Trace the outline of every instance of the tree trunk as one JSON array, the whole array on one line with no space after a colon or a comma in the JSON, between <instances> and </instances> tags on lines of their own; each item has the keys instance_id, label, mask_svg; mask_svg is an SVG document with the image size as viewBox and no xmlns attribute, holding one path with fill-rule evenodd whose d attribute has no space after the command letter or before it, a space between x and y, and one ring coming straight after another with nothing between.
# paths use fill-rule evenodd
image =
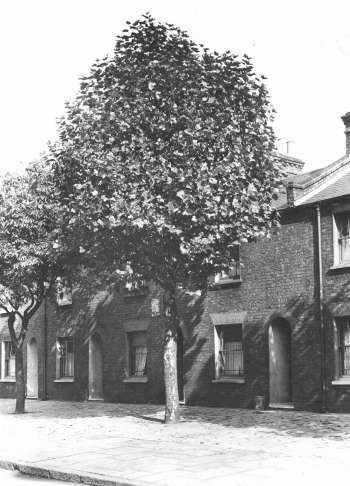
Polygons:
<instances>
[{"instance_id":1,"label":"tree trunk","mask_svg":"<svg viewBox=\"0 0 350 486\"><path fill-rule=\"evenodd\" d=\"M16 401L15 414L23 414L25 411L25 379L24 375L23 356L23 345L16 349Z\"/></svg>"},{"instance_id":2,"label":"tree trunk","mask_svg":"<svg viewBox=\"0 0 350 486\"><path fill-rule=\"evenodd\" d=\"M175 295L175 288L174 288L166 293L166 303L167 325L165 332L164 355L164 370L165 392L165 424L176 423L179 419L179 399L178 392L177 369L177 335L178 319Z\"/></svg>"}]
</instances>

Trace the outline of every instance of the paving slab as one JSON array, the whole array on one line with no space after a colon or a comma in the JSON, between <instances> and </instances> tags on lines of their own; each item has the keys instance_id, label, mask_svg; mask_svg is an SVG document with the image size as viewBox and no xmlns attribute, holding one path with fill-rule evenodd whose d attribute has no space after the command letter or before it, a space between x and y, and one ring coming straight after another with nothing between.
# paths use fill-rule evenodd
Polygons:
<instances>
[{"instance_id":1,"label":"paving slab","mask_svg":"<svg viewBox=\"0 0 350 486\"><path fill-rule=\"evenodd\" d=\"M13 468L25 473L79 483L95 485L173 486L221 485L227 483L244 486L257 485L291 484L300 486L312 484L327 485L336 478L343 481L347 480L350 455L350 416L346 414L316 414L304 412L268 411L258 414L251 410L196 407L182 407L182 422L170 426L162 424L163 406L101 403L52 402L30 401L27 405L27 413L22 416L13 414L14 401L0 399L0 429L6 440L0 442L0 467Z\"/></svg>"}]
</instances>

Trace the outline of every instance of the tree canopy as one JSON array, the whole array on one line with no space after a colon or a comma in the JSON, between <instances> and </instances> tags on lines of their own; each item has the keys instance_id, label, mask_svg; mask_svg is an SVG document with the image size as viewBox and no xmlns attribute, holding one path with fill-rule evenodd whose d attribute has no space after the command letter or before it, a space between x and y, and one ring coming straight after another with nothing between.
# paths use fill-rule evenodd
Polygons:
<instances>
[{"instance_id":1,"label":"tree canopy","mask_svg":"<svg viewBox=\"0 0 350 486\"><path fill-rule=\"evenodd\" d=\"M0 194L0 309L7 314L9 331L11 338L13 352L16 356L16 387L17 391L16 412L20 413L24 411L25 391L23 369L23 345L30 321L55 283L56 279L63 271L63 256L56 246L58 205L54 196L54 187L52 183L51 168L44 159L30 165L22 176L7 175L1 180Z\"/></svg>"},{"instance_id":2,"label":"tree canopy","mask_svg":"<svg viewBox=\"0 0 350 486\"><path fill-rule=\"evenodd\" d=\"M236 245L263 235L278 221L272 202L281 181L280 170L273 161L274 136L271 124L273 112L263 77L256 74L248 56L239 57L229 52L219 53L195 44L185 32L172 25L159 23L147 14L127 27L117 39L114 55L95 62L88 77L83 79L76 99L67 106L66 115L59 124L60 142L53 147L52 154L55 160L55 179L64 211L66 237L70 234L87 259L98 260L100 267L112 274L128 263L134 275L155 280L169 295L168 343L176 336L177 316L175 294L177 286L204 285L209 275L228 268Z\"/></svg>"},{"instance_id":3,"label":"tree canopy","mask_svg":"<svg viewBox=\"0 0 350 486\"><path fill-rule=\"evenodd\" d=\"M191 272L198 276L200 262L210 272L213 266L227 265L232 245L264 234L277 219L271 203L274 192L280 183L279 172L273 161L274 135L271 127L272 111L263 79L256 74L248 57L239 58L229 52L220 54L196 45L187 34L176 27L158 22L148 15L130 25L117 40L114 57L96 62L89 76L82 80L80 91L74 102L67 106L67 114L60 124L60 144L56 149L59 162L56 167L57 180L67 204L70 224L93 233L111 231L119 235L122 228L142 235L142 242L157 250L155 264L142 257L143 270L162 280L165 261L158 273L160 254L167 253L169 258L179 260L178 280L186 280Z\"/></svg>"}]
</instances>

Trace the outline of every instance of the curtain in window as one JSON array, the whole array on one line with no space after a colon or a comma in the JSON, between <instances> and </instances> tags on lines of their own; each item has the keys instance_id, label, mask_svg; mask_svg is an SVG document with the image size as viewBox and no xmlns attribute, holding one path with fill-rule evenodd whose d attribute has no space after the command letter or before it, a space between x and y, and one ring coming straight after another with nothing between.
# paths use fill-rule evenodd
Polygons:
<instances>
[{"instance_id":1,"label":"curtain in window","mask_svg":"<svg viewBox=\"0 0 350 486\"><path fill-rule=\"evenodd\" d=\"M338 216L337 218L339 242L339 258L340 262L350 262L350 216L347 212Z\"/></svg>"},{"instance_id":2,"label":"curtain in window","mask_svg":"<svg viewBox=\"0 0 350 486\"><path fill-rule=\"evenodd\" d=\"M12 344L11 342L5 342L5 377L15 378L15 355L13 351Z\"/></svg>"},{"instance_id":3,"label":"curtain in window","mask_svg":"<svg viewBox=\"0 0 350 486\"><path fill-rule=\"evenodd\" d=\"M344 372L345 376L350 374L350 322L345 322L343 328L343 344L344 348L343 355L343 362Z\"/></svg>"},{"instance_id":4,"label":"curtain in window","mask_svg":"<svg viewBox=\"0 0 350 486\"><path fill-rule=\"evenodd\" d=\"M147 350L146 346L136 346L135 349L135 376L142 376L145 374L146 362L147 354Z\"/></svg>"},{"instance_id":5,"label":"curtain in window","mask_svg":"<svg viewBox=\"0 0 350 486\"><path fill-rule=\"evenodd\" d=\"M131 375L138 376L144 376L146 373L147 351L147 346L146 339L147 341L147 336L146 332L136 332L131 334L131 364Z\"/></svg>"},{"instance_id":6,"label":"curtain in window","mask_svg":"<svg viewBox=\"0 0 350 486\"><path fill-rule=\"evenodd\" d=\"M67 344L66 349L66 376L71 377L75 376L74 375L74 361L73 346L73 342L74 341L70 340L65 344Z\"/></svg>"},{"instance_id":7,"label":"curtain in window","mask_svg":"<svg viewBox=\"0 0 350 486\"><path fill-rule=\"evenodd\" d=\"M339 239L340 245L340 261L342 262L346 261L350 262L350 237L343 237Z\"/></svg>"}]
</instances>

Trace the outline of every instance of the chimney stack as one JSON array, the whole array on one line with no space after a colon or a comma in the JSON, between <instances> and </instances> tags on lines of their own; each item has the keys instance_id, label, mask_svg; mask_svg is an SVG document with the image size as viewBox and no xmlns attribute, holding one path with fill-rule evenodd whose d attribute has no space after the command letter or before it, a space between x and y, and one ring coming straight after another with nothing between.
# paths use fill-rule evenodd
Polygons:
<instances>
[{"instance_id":1,"label":"chimney stack","mask_svg":"<svg viewBox=\"0 0 350 486\"><path fill-rule=\"evenodd\" d=\"M345 130L346 144L346 155L350 155L350 112L347 112L346 114L341 117L345 126Z\"/></svg>"}]
</instances>

